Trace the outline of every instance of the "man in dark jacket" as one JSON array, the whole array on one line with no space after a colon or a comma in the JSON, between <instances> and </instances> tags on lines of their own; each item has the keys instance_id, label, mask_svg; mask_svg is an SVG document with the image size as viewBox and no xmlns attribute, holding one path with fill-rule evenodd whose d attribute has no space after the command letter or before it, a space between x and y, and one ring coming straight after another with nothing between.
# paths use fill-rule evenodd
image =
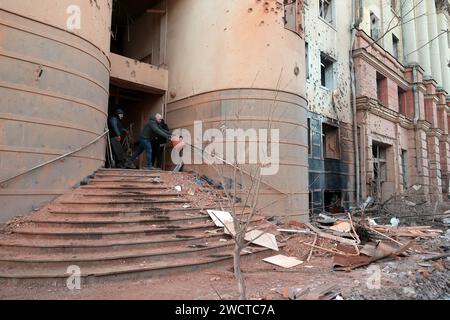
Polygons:
<instances>
[{"instance_id":1,"label":"man in dark jacket","mask_svg":"<svg viewBox=\"0 0 450 320\"><path fill-rule=\"evenodd\" d=\"M124 136L128 135L128 131L123 127L122 121L124 117L124 112L122 108L118 108L115 112L109 119L108 124L109 122L109 126L111 141L111 147L114 159L116 163L116 167L124 168L126 167L125 158L125 154L122 147L121 142Z\"/></svg>"},{"instance_id":2,"label":"man in dark jacket","mask_svg":"<svg viewBox=\"0 0 450 320\"><path fill-rule=\"evenodd\" d=\"M164 146L167 142L167 139L159 136L157 136L153 138L152 143L152 164L155 164L155 160L156 162L156 168L162 168L163 156ZM164 130L165 131L170 132L170 130L166 123L165 123L164 119L161 119L161 122L158 124L160 128Z\"/></svg>"},{"instance_id":3,"label":"man in dark jacket","mask_svg":"<svg viewBox=\"0 0 450 320\"><path fill-rule=\"evenodd\" d=\"M158 125L162 122L162 117L160 114L156 114L156 115L150 118L149 121L141 132L138 149L135 151L130 159L130 162L134 162L139 156L141 154L146 150L147 168L145 168L150 170L153 169L152 160L152 145L151 141L156 137L170 140L172 136L170 132L163 129Z\"/></svg>"}]
</instances>

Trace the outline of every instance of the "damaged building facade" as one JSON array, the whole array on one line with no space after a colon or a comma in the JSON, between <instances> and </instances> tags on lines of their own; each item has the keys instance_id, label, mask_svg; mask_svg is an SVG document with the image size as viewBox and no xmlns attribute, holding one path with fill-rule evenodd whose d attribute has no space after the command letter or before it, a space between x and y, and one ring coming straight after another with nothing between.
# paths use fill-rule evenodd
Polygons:
<instances>
[{"instance_id":1,"label":"damaged building facade","mask_svg":"<svg viewBox=\"0 0 450 320\"><path fill-rule=\"evenodd\" d=\"M135 141L150 115L161 112L171 129L182 128L194 132L194 121L202 121L203 129L265 129L268 125L279 130L279 172L262 178L259 207L285 217L307 220L310 212L339 211L370 195L384 199L413 185L421 185L424 195L436 194L441 199L447 199L450 152L448 136L450 111L447 97L450 87L448 36L448 1L423 0L411 5L413 1L357 0L265 0L220 1L204 0L60 0L42 0L35 4L25 0L0 0L0 200L3 210L0 215L0 223L39 207L64 193L105 164L107 140L105 133L108 116L118 107L126 110L125 125L132 126ZM208 164L195 163L185 168L211 177L216 171ZM243 193L251 182L245 169L236 182ZM39 166L66 154L62 159ZM409 23L397 23L404 17Z\"/></svg>"},{"instance_id":2,"label":"damaged building facade","mask_svg":"<svg viewBox=\"0 0 450 320\"><path fill-rule=\"evenodd\" d=\"M98 0L42 1L34 3L24 0L1 0L0 59L1 82L0 91L0 159L1 163L0 182L1 222L32 211L62 194L104 165L107 145L105 130L108 117L118 106L126 110L125 125L133 124L133 133L136 140L150 115L159 112L165 115L170 128L183 128L193 130L194 121L201 120L204 128L267 128L270 113L274 128L280 129L280 168L277 175L263 178L260 198L261 204L269 209L304 220L308 218L307 157L307 106L304 82L304 50L302 9L297 2L284 4L278 1L238 1L184 0L150 1ZM202 164L185 167L203 174L210 174L210 166ZM63 159L39 166L62 155L67 155ZM245 173L240 183L245 189Z\"/></svg>"},{"instance_id":3,"label":"damaged building facade","mask_svg":"<svg viewBox=\"0 0 450 320\"><path fill-rule=\"evenodd\" d=\"M311 211L320 213L324 211L331 212L342 212L343 208L348 208L355 202L355 161L352 108L351 101L351 77L349 65L349 54L351 50L351 23L352 5L351 1L333 1L311 0L305 2L306 40L305 59L306 91L309 107L308 127L309 163L309 199Z\"/></svg>"},{"instance_id":4,"label":"damaged building facade","mask_svg":"<svg viewBox=\"0 0 450 320\"><path fill-rule=\"evenodd\" d=\"M359 28L355 33L353 56L355 69L357 121L361 160L361 197L372 196L381 200L386 200L394 194L400 194L413 187L429 201L448 200L449 188L449 117L450 69L449 2L438 0L412 1L389 1L363 0L357 2L355 22Z\"/></svg>"}]
</instances>

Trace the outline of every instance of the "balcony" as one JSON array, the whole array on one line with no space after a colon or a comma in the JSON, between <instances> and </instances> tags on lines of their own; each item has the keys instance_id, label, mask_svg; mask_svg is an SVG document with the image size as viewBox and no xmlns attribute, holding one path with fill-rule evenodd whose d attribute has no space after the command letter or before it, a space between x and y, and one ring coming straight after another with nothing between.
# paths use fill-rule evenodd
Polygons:
<instances>
[{"instance_id":1,"label":"balcony","mask_svg":"<svg viewBox=\"0 0 450 320\"><path fill-rule=\"evenodd\" d=\"M159 93L164 93L168 88L168 70L129 58L112 53L110 53L111 67L111 83L119 87L141 91L158 94Z\"/></svg>"}]
</instances>

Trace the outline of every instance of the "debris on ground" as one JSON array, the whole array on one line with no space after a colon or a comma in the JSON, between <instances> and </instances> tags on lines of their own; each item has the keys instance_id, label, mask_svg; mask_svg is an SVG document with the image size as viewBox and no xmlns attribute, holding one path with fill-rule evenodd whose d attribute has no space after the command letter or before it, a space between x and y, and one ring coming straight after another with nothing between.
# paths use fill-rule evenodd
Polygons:
<instances>
[{"instance_id":1,"label":"debris on ground","mask_svg":"<svg viewBox=\"0 0 450 320\"><path fill-rule=\"evenodd\" d=\"M283 255L279 255L271 257L262 260L268 263L282 267L287 269L292 268L299 265L304 263L304 262L292 257L288 257Z\"/></svg>"},{"instance_id":2,"label":"debris on ground","mask_svg":"<svg viewBox=\"0 0 450 320\"><path fill-rule=\"evenodd\" d=\"M207 210L208 213L211 218L217 227L225 227L225 224L229 222L233 222L233 219L230 213L225 211L209 210Z\"/></svg>"}]
</instances>

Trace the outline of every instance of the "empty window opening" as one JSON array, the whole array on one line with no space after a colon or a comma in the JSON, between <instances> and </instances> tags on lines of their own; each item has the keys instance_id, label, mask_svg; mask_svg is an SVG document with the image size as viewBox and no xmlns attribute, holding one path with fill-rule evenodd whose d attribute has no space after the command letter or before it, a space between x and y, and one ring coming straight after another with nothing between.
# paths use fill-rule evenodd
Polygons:
<instances>
[{"instance_id":1,"label":"empty window opening","mask_svg":"<svg viewBox=\"0 0 450 320\"><path fill-rule=\"evenodd\" d=\"M323 195L322 190L311 190L310 193L309 200L311 212L313 214L319 214L323 212Z\"/></svg>"},{"instance_id":2,"label":"empty window opening","mask_svg":"<svg viewBox=\"0 0 450 320\"><path fill-rule=\"evenodd\" d=\"M398 99L399 113L406 116L407 112L406 108L407 104L407 98L406 91L399 87L398 88Z\"/></svg>"},{"instance_id":3,"label":"empty window opening","mask_svg":"<svg viewBox=\"0 0 450 320\"><path fill-rule=\"evenodd\" d=\"M378 199L383 199L383 185L387 180L388 175L387 168L387 148L384 144L374 142L372 145L373 169L373 191L372 195Z\"/></svg>"},{"instance_id":4,"label":"empty window opening","mask_svg":"<svg viewBox=\"0 0 450 320\"><path fill-rule=\"evenodd\" d=\"M302 38L304 34L304 3L303 5L304 0L284 0L284 20L285 28L299 34Z\"/></svg>"},{"instance_id":5,"label":"empty window opening","mask_svg":"<svg viewBox=\"0 0 450 320\"><path fill-rule=\"evenodd\" d=\"M323 146L323 153L324 159L330 159L339 160L340 158L339 128L328 124L322 124Z\"/></svg>"},{"instance_id":6,"label":"empty window opening","mask_svg":"<svg viewBox=\"0 0 450 320\"><path fill-rule=\"evenodd\" d=\"M387 78L381 74L377 72L377 80L376 78L377 84L377 98L379 102L385 106L389 105L388 104L387 97Z\"/></svg>"},{"instance_id":7,"label":"empty window opening","mask_svg":"<svg viewBox=\"0 0 450 320\"><path fill-rule=\"evenodd\" d=\"M319 3L319 14L322 19L331 24L333 24L334 20L333 0L320 0Z\"/></svg>"},{"instance_id":8,"label":"empty window opening","mask_svg":"<svg viewBox=\"0 0 450 320\"><path fill-rule=\"evenodd\" d=\"M309 63L310 65L309 56L309 44L307 41L305 44L305 67L306 79L309 79L310 77L310 68Z\"/></svg>"},{"instance_id":9,"label":"empty window opening","mask_svg":"<svg viewBox=\"0 0 450 320\"><path fill-rule=\"evenodd\" d=\"M308 155L311 156L312 156L312 143L311 138L312 140L311 124L311 120L309 119L307 119L308 131Z\"/></svg>"},{"instance_id":10,"label":"empty window opening","mask_svg":"<svg viewBox=\"0 0 450 320\"><path fill-rule=\"evenodd\" d=\"M375 180L381 182L385 182L387 179L387 148L383 145L375 143L372 146L374 177Z\"/></svg>"},{"instance_id":11,"label":"empty window opening","mask_svg":"<svg viewBox=\"0 0 450 320\"><path fill-rule=\"evenodd\" d=\"M342 192L340 191L325 191L324 194L324 208L326 212L336 214L345 212L345 208L343 206L343 201Z\"/></svg>"},{"instance_id":12,"label":"empty window opening","mask_svg":"<svg viewBox=\"0 0 450 320\"><path fill-rule=\"evenodd\" d=\"M380 20L372 11L370 14L370 27L371 35L372 39L377 40L379 39L380 35Z\"/></svg>"},{"instance_id":13,"label":"empty window opening","mask_svg":"<svg viewBox=\"0 0 450 320\"><path fill-rule=\"evenodd\" d=\"M110 52L140 61L148 64L159 65L163 63L161 47L162 37L161 25L165 14L165 9L166 5L164 0L151 0L147 1L141 0L115 0L113 4L111 30L111 45Z\"/></svg>"},{"instance_id":14,"label":"empty window opening","mask_svg":"<svg viewBox=\"0 0 450 320\"><path fill-rule=\"evenodd\" d=\"M392 35L393 54L393 55L398 61L399 57L399 39L394 35Z\"/></svg>"},{"instance_id":15,"label":"empty window opening","mask_svg":"<svg viewBox=\"0 0 450 320\"><path fill-rule=\"evenodd\" d=\"M335 60L323 53L321 53L321 86L331 90L335 89L334 88L334 66Z\"/></svg>"}]
</instances>

